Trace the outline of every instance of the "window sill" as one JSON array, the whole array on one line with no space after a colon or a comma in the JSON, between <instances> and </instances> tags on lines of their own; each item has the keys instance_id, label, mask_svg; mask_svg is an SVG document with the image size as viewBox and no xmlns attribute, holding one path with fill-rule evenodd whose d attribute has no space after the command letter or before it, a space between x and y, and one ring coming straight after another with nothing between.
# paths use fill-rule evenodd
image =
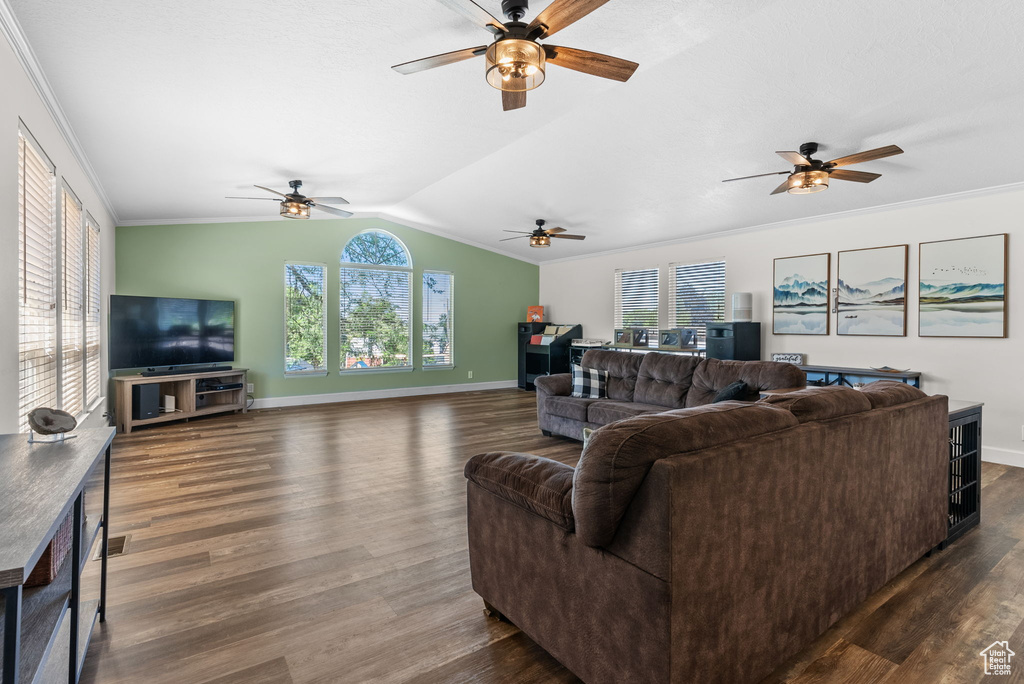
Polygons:
<instances>
[{"instance_id":1,"label":"window sill","mask_svg":"<svg viewBox=\"0 0 1024 684\"><path fill-rule=\"evenodd\" d=\"M411 372L416 369L412 366L405 366L401 367L387 367L365 368L355 368L343 369L339 371L339 375L350 374L394 373Z\"/></svg>"},{"instance_id":2,"label":"window sill","mask_svg":"<svg viewBox=\"0 0 1024 684\"><path fill-rule=\"evenodd\" d=\"M455 369L455 365L426 365L422 367L422 371L450 371Z\"/></svg>"},{"instance_id":3,"label":"window sill","mask_svg":"<svg viewBox=\"0 0 1024 684\"><path fill-rule=\"evenodd\" d=\"M321 377L327 377L330 373L326 371L301 371L285 372L283 376L286 378Z\"/></svg>"}]
</instances>

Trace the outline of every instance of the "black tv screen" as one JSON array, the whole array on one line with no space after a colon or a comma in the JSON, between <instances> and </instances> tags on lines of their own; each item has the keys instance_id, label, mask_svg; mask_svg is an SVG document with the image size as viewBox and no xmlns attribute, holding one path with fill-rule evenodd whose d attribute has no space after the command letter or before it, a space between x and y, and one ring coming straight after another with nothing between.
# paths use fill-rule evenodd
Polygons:
<instances>
[{"instance_id":1,"label":"black tv screen","mask_svg":"<svg viewBox=\"0 0 1024 684\"><path fill-rule=\"evenodd\" d=\"M234 360L234 317L235 303L231 301L112 295L110 301L109 358L110 369L122 369L230 362Z\"/></svg>"}]
</instances>

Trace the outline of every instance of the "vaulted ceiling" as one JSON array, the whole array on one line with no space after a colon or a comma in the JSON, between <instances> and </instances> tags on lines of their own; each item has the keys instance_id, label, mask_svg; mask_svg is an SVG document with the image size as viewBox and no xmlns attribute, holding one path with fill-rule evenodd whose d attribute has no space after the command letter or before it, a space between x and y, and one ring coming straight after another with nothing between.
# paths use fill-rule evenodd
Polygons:
<instances>
[{"instance_id":1,"label":"vaulted ceiling","mask_svg":"<svg viewBox=\"0 0 1024 684\"><path fill-rule=\"evenodd\" d=\"M642 65L625 85L549 65L547 82L530 94L527 109L502 112L499 93L485 83L482 58L405 77L388 68L400 62L486 43L489 34L433 0L272 1L268 0L177 0L173 2L42 0L8 0L122 223L273 216L275 203L224 199L224 195L249 194L253 183L284 188L289 179L302 178L311 194L341 194L357 213L381 214L533 260L561 258L1024 181L1023 44L1024 2L1003 0L974 3L921 0L798 3L781 0L614 0L556 36L555 43L632 59ZM819 141L823 159L894 143L906 154L856 167L884 175L870 185L834 181L829 191L808 196L770 195L780 176L723 184L724 178L786 169L773 150L792 150L807 140ZM499 243L505 229L529 230L540 216L589 238L584 242L561 241L548 250L530 249L524 241ZM500 18L500 0L478 0ZM534 0L528 19L550 3Z\"/></svg>"}]
</instances>

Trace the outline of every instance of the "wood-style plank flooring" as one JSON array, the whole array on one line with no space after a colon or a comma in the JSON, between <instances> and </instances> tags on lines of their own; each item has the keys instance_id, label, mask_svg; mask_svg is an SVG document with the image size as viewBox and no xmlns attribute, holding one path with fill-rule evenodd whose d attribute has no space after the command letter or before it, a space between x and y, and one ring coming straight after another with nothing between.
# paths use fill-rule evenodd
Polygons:
<instances>
[{"instance_id":1,"label":"wood-style plank flooring","mask_svg":"<svg viewBox=\"0 0 1024 684\"><path fill-rule=\"evenodd\" d=\"M88 684L262 684L382 681L453 682L571 682L577 680L514 626L486 618L470 585L465 524L464 462L475 453L501 449L526 451L574 464L581 448L577 442L541 436L535 424L535 396L514 389L251 412L146 429L116 438L112 470L112 534L131 533L130 553L110 560L108 621L97 628L82 678ZM1024 469L984 464L983 524L947 549L915 564L768 678L767 682L978 682L985 680L978 651L997 639L1024 647ZM1018 648L1021 661L1010 681L1024 681L1024 648Z\"/></svg>"}]
</instances>

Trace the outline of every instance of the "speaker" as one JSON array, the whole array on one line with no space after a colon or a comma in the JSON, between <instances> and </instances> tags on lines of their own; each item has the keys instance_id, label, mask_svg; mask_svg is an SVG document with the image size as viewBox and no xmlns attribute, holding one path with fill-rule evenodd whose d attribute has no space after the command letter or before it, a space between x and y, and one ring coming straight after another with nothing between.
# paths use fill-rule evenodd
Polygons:
<instances>
[{"instance_id":1,"label":"speaker","mask_svg":"<svg viewBox=\"0 0 1024 684\"><path fill-rule=\"evenodd\" d=\"M736 322L748 322L752 321L752 293L738 292L732 295L732 320Z\"/></svg>"},{"instance_id":2,"label":"speaker","mask_svg":"<svg viewBox=\"0 0 1024 684\"><path fill-rule=\"evenodd\" d=\"M132 386L132 416L133 420L143 420L151 418L157 418L160 414L160 384L136 384Z\"/></svg>"},{"instance_id":3,"label":"speaker","mask_svg":"<svg viewBox=\"0 0 1024 684\"><path fill-rule=\"evenodd\" d=\"M725 322L723 323L708 323L706 329L706 357L724 360L760 360L760 322Z\"/></svg>"}]
</instances>

